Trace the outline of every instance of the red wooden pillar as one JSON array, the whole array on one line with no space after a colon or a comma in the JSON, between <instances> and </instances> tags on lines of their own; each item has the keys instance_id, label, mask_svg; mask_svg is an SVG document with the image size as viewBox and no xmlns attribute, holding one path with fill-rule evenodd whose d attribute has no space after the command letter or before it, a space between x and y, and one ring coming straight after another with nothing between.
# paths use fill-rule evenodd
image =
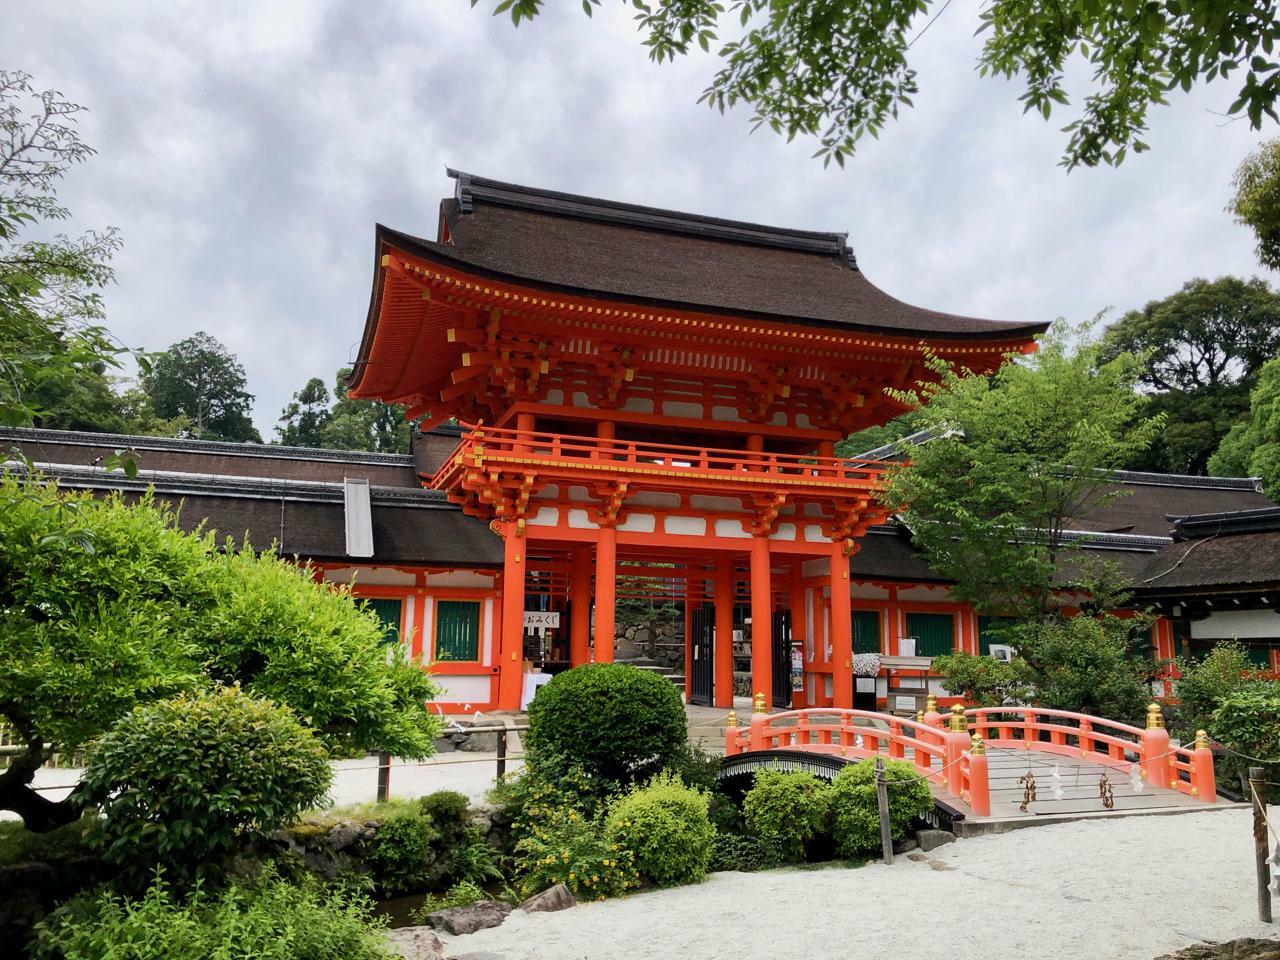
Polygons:
<instances>
[{"instance_id":1,"label":"red wooden pillar","mask_svg":"<svg viewBox=\"0 0 1280 960\"><path fill-rule=\"evenodd\" d=\"M588 549L581 548L574 551L571 558L570 591L571 620L570 625L570 663L575 667L589 662L590 656L591 582L591 557Z\"/></svg>"},{"instance_id":2,"label":"red wooden pillar","mask_svg":"<svg viewBox=\"0 0 1280 960\"><path fill-rule=\"evenodd\" d=\"M767 536L757 534L752 538L750 556L750 574L752 626L751 666L753 698L763 692L766 705L772 704L772 613L769 544Z\"/></svg>"},{"instance_id":3,"label":"red wooden pillar","mask_svg":"<svg viewBox=\"0 0 1280 960\"><path fill-rule=\"evenodd\" d=\"M734 559L732 555L722 553L716 560L714 575L714 595L715 627L713 701L716 708L731 708L733 704L733 630Z\"/></svg>"},{"instance_id":4,"label":"red wooden pillar","mask_svg":"<svg viewBox=\"0 0 1280 960\"><path fill-rule=\"evenodd\" d=\"M849 574L849 558L845 555L841 543L832 544L829 578L831 598L830 623L832 650L833 707L851 710L853 703L851 601Z\"/></svg>"},{"instance_id":5,"label":"red wooden pillar","mask_svg":"<svg viewBox=\"0 0 1280 960\"><path fill-rule=\"evenodd\" d=\"M685 568L684 594L684 695L687 703L691 695L693 666L692 614L695 604L700 605L701 601L702 587L700 581L695 590L692 567ZM700 564L696 569L701 570Z\"/></svg>"},{"instance_id":6,"label":"red wooden pillar","mask_svg":"<svg viewBox=\"0 0 1280 960\"><path fill-rule=\"evenodd\" d=\"M615 620L616 529L610 525L599 527L596 554L595 585L595 662L614 662Z\"/></svg>"},{"instance_id":7,"label":"red wooden pillar","mask_svg":"<svg viewBox=\"0 0 1280 960\"><path fill-rule=\"evenodd\" d=\"M807 612L805 608L805 594L803 582L803 559L793 559L790 566L789 591L789 601L791 620L791 636L793 652L798 647L801 651L803 661L803 653L807 631ZM792 692L792 707L801 708L805 706L805 690Z\"/></svg>"},{"instance_id":8,"label":"red wooden pillar","mask_svg":"<svg viewBox=\"0 0 1280 960\"><path fill-rule=\"evenodd\" d=\"M508 520L503 523L504 551L502 606L502 624L498 657L496 665L498 673L498 710L519 710L522 689L523 621L525 596L526 554L527 541L515 521Z\"/></svg>"}]
</instances>

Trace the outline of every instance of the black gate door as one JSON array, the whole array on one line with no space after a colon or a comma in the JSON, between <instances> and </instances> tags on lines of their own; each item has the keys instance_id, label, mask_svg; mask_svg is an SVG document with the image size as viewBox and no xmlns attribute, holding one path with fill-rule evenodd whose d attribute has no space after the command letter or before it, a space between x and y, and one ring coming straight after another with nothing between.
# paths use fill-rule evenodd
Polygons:
<instances>
[{"instance_id":1,"label":"black gate door","mask_svg":"<svg viewBox=\"0 0 1280 960\"><path fill-rule=\"evenodd\" d=\"M714 605L705 604L691 611L690 624L692 635L688 640L690 644L691 668L689 703L698 705L711 706L713 702L714 674L714 646L713 637L715 622Z\"/></svg>"},{"instance_id":2,"label":"black gate door","mask_svg":"<svg viewBox=\"0 0 1280 960\"><path fill-rule=\"evenodd\" d=\"M774 612L772 620L772 642L773 646L772 667L772 702L775 707L790 708L792 701L791 674L791 655L792 647L791 614L788 609Z\"/></svg>"}]
</instances>

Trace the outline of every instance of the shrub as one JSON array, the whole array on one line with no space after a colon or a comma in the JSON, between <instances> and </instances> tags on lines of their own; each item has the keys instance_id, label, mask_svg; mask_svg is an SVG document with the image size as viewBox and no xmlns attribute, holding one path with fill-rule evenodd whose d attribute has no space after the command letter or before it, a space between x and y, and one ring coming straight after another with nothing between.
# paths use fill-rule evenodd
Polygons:
<instances>
[{"instance_id":1,"label":"shrub","mask_svg":"<svg viewBox=\"0 0 1280 960\"><path fill-rule=\"evenodd\" d=\"M950 693L964 697L968 701L979 706L999 706L1011 700L1020 700L1026 695L1027 689L1014 665L986 656L977 656L963 652L959 652L934 658L932 671L941 675L943 687Z\"/></svg>"},{"instance_id":2,"label":"shrub","mask_svg":"<svg viewBox=\"0 0 1280 960\"><path fill-rule=\"evenodd\" d=\"M606 829L611 840L634 853L636 866L640 873L658 886L671 886L698 881L704 877L710 857L714 830L708 817L707 794L683 785L679 779L668 773L658 775L646 785L638 787L616 801L606 818Z\"/></svg>"},{"instance_id":3,"label":"shrub","mask_svg":"<svg viewBox=\"0 0 1280 960\"><path fill-rule=\"evenodd\" d=\"M666 768L679 777L686 786L705 791L716 790L717 778L722 762L722 757L706 752L702 747L701 740L696 746L685 741L677 750L674 757L669 761Z\"/></svg>"},{"instance_id":4,"label":"shrub","mask_svg":"<svg viewBox=\"0 0 1280 960\"><path fill-rule=\"evenodd\" d=\"M528 710L527 760L537 767L558 758L580 766L589 776L621 785L641 781L676 761L687 740L686 718L680 695L671 682L653 673L622 664L599 663L580 666L558 675L542 688Z\"/></svg>"},{"instance_id":5,"label":"shrub","mask_svg":"<svg viewBox=\"0 0 1280 960\"><path fill-rule=\"evenodd\" d=\"M830 794L833 836L838 851L842 856L851 857L880 848L880 824L874 780L874 760L869 759L844 767L831 783ZM892 837L896 840L904 837L914 818L921 816L933 808L933 797L927 783L919 777L912 764L900 761L885 760Z\"/></svg>"},{"instance_id":6,"label":"shrub","mask_svg":"<svg viewBox=\"0 0 1280 960\"><path fill-rule=\"evenodd\" d=\"M165 883L157 880L140 899L131 901L109 891L69 902L40 924L32 950L34 960L205 960L214 956L220 960L389 960L393 956L383 945L367 899L355 894L322 888L316 880L307 877L295 885L270 874L251 881L236 882L215 897L199 886L184 901Z\"/></svg>"},{"instance_id":7,"label":"shrub","mask_svg":"<svg viewBox=\"0 0 1280 960\"><path fill-rule=\"evenodd\" d=\"M394 896L426 888L436 856L433 844L440 835L433 822L418 810L393 814L384 821L368 844L366 858L372 869L375 882L385 895Z\"/></svg>"},{"instance_id":8,"label":"shrub","mask_svg":"<svg viewBox=\"0 0 1280 960\"><path fill-rule=\"evenodd\" d=\"M531 828L515 845L516 890L521 897L527 897L560 883L565 884L579 900L591 899L600 900L620 895L639 886L640 881L633 853L607 836L599 820L588 819L572 808L552 808L545 819Z\"/></svg>"},{"instance_id":9,"label":"shrub","mask_svg":"<svg viewBox=\"0 0 1280 960\"><path fill-rule=\"evenodd\" d=\"M485 891L471 881L462 881L450 887L444 894L430 894L425 898L420 906L411 912L411 918L414 923L421 925L426 924L426 917L433 912L472 904L488 898Z\"/></svg>"},{"instance_id":10,"label":"shrub","mask_svg":"<svg viewBox=\"0 0 1280 960\"><path fill-rule=\"evenodd\" d=\"M1228 755L1222 759L1220 766L1224 774L1231 776L1246 775L1249 766L1263 766L1271 776L1280 774L1280 685L1264 681L1254 681L1249 685L1226 696L1213 713L1210 729L1214 737L1231 750L1255 759Z\"/></svg>"},{"instance_id":11,"label":"shrub","mask_svg":"<svg viewBox=\"0 0 1280 960\"><path fill-rule=\"evenodd\" d=\"M609 794L602 794L602 784L588 775L581 767L568 765L564 761L556 760L544 767L527 767L517 776L508 778L490 792L490 799L510 826L506 851L512 852L520 841L532 835L534 830L565 811L573 811L588 821L596 819L606 808Z\"/></svg>"},{"instance_id":12,"label":"shrub","mask_svg":"<svg viewBox=\"0 0 1280 960\"><path fill-rule=\"evenodd\" d=\"M287 825L324 798L332 776L325 747L287 708L249 696L232 687L205 694L187 694L135 708L91 748L83 784L104 815L105 858L116 863L163 862L174 878L184 882L205 866L213 866L249 839Z\"/></svg>"},{"instance_id":13,"label":"shrub","mask_svg":"<svg viewBox=\"0 0 1280 960\"><path fill-rule=\"evenodd\" d=\"M1175 730L1184 739L1192 739L1198 729L1210 729L1214 712L1225 698L1252 683L1250 674L1257 667L1249 661L1244 646L1236 641L1223 641L1215 644L1206 657L1200 662L1180 660L1178 664L1180 679L1176 682L1175 693L1179 702L1176 712Z\"/></svg>"},{"instance_id":14,"label":"shrub","mask_svg":"<svg viewBox=\"0 0 1280 960\"><path fill-rule=\"evenodd\" d=\"M811 773L762 770L756 773L753 785L744 798L743 811L748 830L751 834L772 847L785 863L803 861L807 843L826 829L829 803L827 786Z\"/></svg>"},{"instance_id":15,"label":"shrub","mask_svg":"<svg viewBox=\"0 0 1280 960\"><path fill-rule=\"evenodd\" d=\"M443 836L460 834L467 824L469 809L469 801L466 796L455 791L444 790L434 792L419 799L419 807L423 814L429 817Z\"/></svg>"},{"instance_id":16,"label":"shrub","mask_svg":"<svg viewBox=\"0 0 1280 960\"><path fill-rule=\"evenodd\" d=\"M782 864L782 859L775 845L757 837L725 832L717 832L713 840L712 856L708 869L712 871L732 871L751 872L773 868Z\"/></svg>"}]
</instances>

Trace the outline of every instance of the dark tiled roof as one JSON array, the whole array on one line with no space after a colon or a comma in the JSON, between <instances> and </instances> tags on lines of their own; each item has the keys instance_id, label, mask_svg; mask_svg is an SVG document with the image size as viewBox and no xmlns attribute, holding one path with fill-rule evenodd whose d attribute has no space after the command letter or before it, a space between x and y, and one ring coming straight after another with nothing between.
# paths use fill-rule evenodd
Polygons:
<instances>
[{"instance_id":1,"label":"dark tiled roof","mask_svg":"<svg viewBox=\"0 0 1280 960\"><path fill-rule=\"evenodd\" d=\"M448 226L449 243L440 243L378 226L378 240L424 257L441 259L492 276L544 288L635 302L869 331L946 338L1024 338L1043 331L1048 323L1008 323L948 314L906 304L875 287L855 265L845 234L782 229L626 204L514 185L451 171L458 181L457 197L442 202L442 220Z\"/></svg>"},{"instance_id":2,"label":"dark tiled roof","mask_svg":"<svg viewBox=\"0 0 1280 960\"><path fill-rule=\"evenodd\" d=\"M1180 517L1174 524L1175 541L1164 548L1149 561L1135 579L1140 593L1155 595L1207 593L1222 588L1280 589L1280 507L1272 507Z\"/></svg>"},{"instance_id":3,"label":"dark tiled roof","mask_svg":"<svg viewBox=\"0 0 1280 960\"><path fill-rule=\"evenodd\" d=\"M1103 492L1124 494L1107 502L1091 506L1075 519L1075 526L1083 530L1170 537L1173 518L1190 514L1246 510L1273 506L1271 501L1258 490L1256 481L1246 478L1189 477L1120 471L1115 475L1118 482L1104 485Z\"/></svg>"},{"instance_id":4,"label":"dark tiled roof","mask_svg":"<svg viewBox=\"0 0 1280 960\"><path fill-rule=\"evenodd\" d=\"M429 478L434 474L459 444L461 439L461 428L454 426L440 426L427 433L415 433L412 448L418 474L422 477Z\"/></svg>"},{"instance_id":5,"label":"dark tiled roof","mask_svg":"<svg viewBox=\"0 0 1280 960\"><path fill-rule=\"evenodd\" d=\"M346 477L359 477L381 485L418 487L419 483L412 456L406 455L296 447L267 444L247 444L53 430L0 428L0 455L15 446L34 461L91 467L122 448L135 451L137 464L141 469L235 476L324 481L339 481Z\"/></svg>"}]
</instances>

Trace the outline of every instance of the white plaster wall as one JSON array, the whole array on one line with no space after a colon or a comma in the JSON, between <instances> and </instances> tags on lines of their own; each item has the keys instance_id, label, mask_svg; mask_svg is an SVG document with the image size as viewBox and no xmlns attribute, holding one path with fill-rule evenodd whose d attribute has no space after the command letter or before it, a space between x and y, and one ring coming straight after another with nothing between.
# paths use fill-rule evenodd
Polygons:
<instances>
[{"instance_id":1,"label":"white plaster wall","mask_svg":"<svg viewBox=\"0 0 1280 960\"><path fill-rule=\"evenodd\" d=\"M1195 639L1269 639L1280 638L1280 616L1274 610L1214 611L1206 620L1191 621L1191 636Z\"/></svg>"},{"instance_id":2,"label":"white plaster wall","mask_svg":"<svg viewBox=\"0 0 1280 960\"><path fill-rule=\"evenodd\" d=\"M323 579L328 582L347 584L354 579L357 584L366 585L411 586L416 582L414 573L384 567L362 566L353 566L324 570Z\"/></svg>"},{"instance_id":3,"label":"white plaster wall","mask_svg":"<svg viewBox=\"0 0 1280 960\"><path fill-rule=\"evenodd\" d=\"M676 535L704 536L706 532L706 519L701 517L679 516L669 516L664 519L664 529L666 533Z\"/></svg>"},{"instance_id":4,"label":"white plaster wall","mask_svg":"<svg viewBox=\"0 0 1280 960\"><path fill-rule=\"evenodd\" d=\"M475 705L488 703L490 698L491 676L487 675L449 675L432 677L442 689L435 702L452 703L459 703Z\"/></svg>"},{"instance_id":5,"label":"white plaster wall","mask_svg":"<svg viewBox=\"0 0 1280 960\"><path fill-rule=\"evenodd\" d=\"M425 579L428 586L439 587L473 588L486 589L492 588L495 582L494 578L474 571L460 570L428 574Z\"/></svg>"}]
</instances>

